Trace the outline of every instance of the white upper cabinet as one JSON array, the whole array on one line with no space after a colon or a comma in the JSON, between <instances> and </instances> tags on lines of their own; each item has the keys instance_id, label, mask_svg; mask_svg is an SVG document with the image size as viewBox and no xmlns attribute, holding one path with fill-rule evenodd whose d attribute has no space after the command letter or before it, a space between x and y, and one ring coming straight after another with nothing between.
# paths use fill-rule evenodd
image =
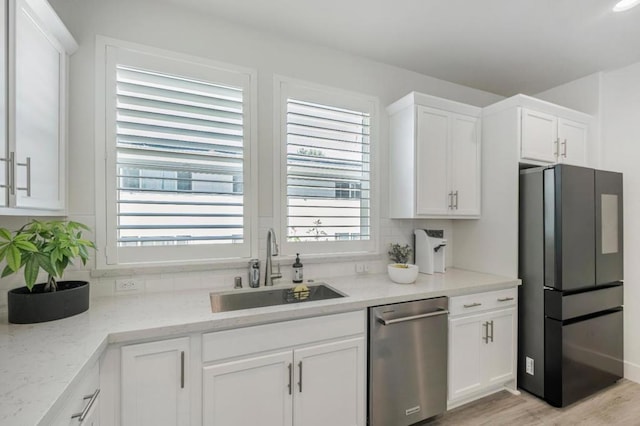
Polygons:
<instances>
[{"instance_id":1,"label":"white upper cabinet","mask_svg":"<svg viewBox=\"0 0 640 426\"><path fill-rule=\"evenodd\" d=\"M558 153L557 133L558 135L557 126L558 120L556 116L535 111L523 108L521 112L521 157L522 159L553 163L556 161Z\"/></svg>"},{"instance_id":2,"label":"white upper cabinet","mask_svg":"<svg viewBox=\"0 0 640 426\"><path fill-rule=\"evenodd\" d=\"M8 139L0 143L0 153L3 159L0 172L1 191L0 214L64 214L66 205L66 140L67 56L77 49L77 44L46 0L12 0L7 3L8 28L4 29L2 37L6 37L8 49L3 59L7 61L7 75L2 75L2 84L8 91L1 119L8 129Z\"/></svg>"},{"instance_id":3,"label":"white upper cabinet","mask_svg":"<svg viewBox=\"0 0 640 426\"><path fill-rule=\"evenodd\" d=\"M593 143L591 139L590 128L594 121L593 116L523 95L518 95L485 108L483 113L485 117L491 116L493 120L502 120L502 125L498 126L499 131L492 132L491 139L510 137L509 143L519 144L519 154L518 161L523 164L541 166L562 163L580 166L593 166L593 156L589 157L589 148ZM517 125L512 121L517 117Z\"/></svg>"},{"instance_id":4,"label":"white upper cabinet","mask_svg":"<svg viewBox=\"0 0 640 426\"><path fill-rule=\"evenodd\" d=\"M7 30L7 2L3 2L3 4L0 8L0 211L8 205L9 185L9 174L8 176L9 166L7 132L7 105L6 101L7 79L6 71L7 67L7 52L6 48Z\"/></svg>"},{"instance_id":5,"label":"white upper cabinet","mask_svg":"<svg viewBox=\"0 0 640 426\"><path fill-rule=\"evenodd\" d=\"M481 158L480 108L413 92L388 107L390 118L390 218L471 218L480 216Z\"/></svg>"},{"instance_id":6,"label":"white upper cabinet","mask_svg":"<svg viewBox=\"0 0 640 426\"><path fill-rule=\"evenodd\" d=\"M558 120L558 139L559 143L558 156L558 162L574 165L583 166L587 164L588 128L588 124L560 118Z\"/></svg>"}]
</instances>

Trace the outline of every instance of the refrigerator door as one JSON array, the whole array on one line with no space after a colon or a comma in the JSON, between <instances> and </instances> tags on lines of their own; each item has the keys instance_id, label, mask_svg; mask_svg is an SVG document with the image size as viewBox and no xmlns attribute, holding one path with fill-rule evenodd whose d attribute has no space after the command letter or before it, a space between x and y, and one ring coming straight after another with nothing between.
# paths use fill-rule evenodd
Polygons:
<instances>
[{"instance_id":1,"label":"refrigerator door","mask_svg":"<svg viewBox=\"0 0 640 426\"><path fill-rule=\"evenodd\" d=\"M566 165L558 165L544 171L545 277L545 285L562 291L588 288L595 286L595 170L586 168Z\"/></svg>"},{"instance_id":2,"label":"refrigerator door","mask_svg":"<svg viewBox=\"0 0 640 426\"><path fill-rule=\"evenodd\" d=\"M623 376L623 312L621 307L615 310L606 311L595 316L587 316L582 319L563 321L545 317L545 400L554 406L561 407L568 405L614 383Z\"/></svg>"},{"instance_id":3,"label":"refrigerator door","mask_svg":"<svg viewBox=\"0 0 640 426\"><path fill-rule=\"evenodd\" d=\"M596 285L601 285L623 280L623 183L622 174L596 170L595 174L596 232Z\"/></svg>"}]
</instances>

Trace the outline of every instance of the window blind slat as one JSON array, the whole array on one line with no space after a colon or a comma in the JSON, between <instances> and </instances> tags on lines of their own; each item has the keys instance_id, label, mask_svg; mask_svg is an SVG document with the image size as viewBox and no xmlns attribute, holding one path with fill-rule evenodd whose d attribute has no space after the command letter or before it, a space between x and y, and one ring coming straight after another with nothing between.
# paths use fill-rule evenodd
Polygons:
<instances>
[{"instance_id":1,"label":"window blind slat","mask_svg":"<svg viewBox=\"0 0 640 426\"><path fill-rule=\"evenodd\" d=\"M117 216L118 244L124 247L154 245L233 243L244 241L244 142L243 93L242 89L132 68L119 66L116 73L117 86L116 143L118 207Z\"/></svg>"}]
</instances>

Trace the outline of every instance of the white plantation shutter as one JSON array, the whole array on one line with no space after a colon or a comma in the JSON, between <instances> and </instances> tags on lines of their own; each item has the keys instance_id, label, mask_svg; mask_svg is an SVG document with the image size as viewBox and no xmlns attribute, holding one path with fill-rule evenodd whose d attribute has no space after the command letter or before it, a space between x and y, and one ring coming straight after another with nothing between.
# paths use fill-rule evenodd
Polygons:
<instances>
[{"instance_id":1,"label":"white plantation shutter","mask_svg":"<svg viewBox=\"0 0 640 426\"><path fill-rule=\"evenodd\" d=\"M241 89L188 80L178 77L154 73L123 66L117 66L117 92L118 246L218 243L230 243L243 240L243 110Z\"/></svg>"},{"instance_id":2,"label":"white plantation shutter","mask_svg":"<svg viewBox=\"0 0 640 426\"><path fill-rule=\"evenodd\" d=\"M169 51L150 51L106 46L105 102L106 198L105 204L106 240L105 265L193 261L250 256L251 229L256 223L250 190L254 173L251 166L250 107L253 73L247 70L224 69L198 58L173 56Z\"/></svg>"},{"instance_id":3,"label":"white plantation shutter","mask_svg":"<svg viewBox=\"0 0 640 426\"><path fill-rule=\"evenodd\" d=\"M286 231L288 242L367 241L371 239L371 222L370 113L363 111L353 110L288 98L286 105Z\"/></svg>"}]
</instances>

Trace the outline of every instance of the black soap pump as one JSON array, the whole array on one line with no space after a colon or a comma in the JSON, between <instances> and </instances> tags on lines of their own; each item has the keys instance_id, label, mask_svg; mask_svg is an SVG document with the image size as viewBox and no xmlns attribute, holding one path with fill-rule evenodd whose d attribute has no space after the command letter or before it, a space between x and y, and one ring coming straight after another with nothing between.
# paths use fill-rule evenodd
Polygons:
<instances>
[{"instance_id":1,"label":"black soap pump","mask_svg":"<svg viewBox=\"0 0 640 426\"><path fill-rule=\"evenodd\" d=\"M303 265L301 262L299 256L299 252L298 254L297 252L295 261L292 266L293 268L293 282L296 283L302 283L303 281Z\"/></svg>"}]
</instances>

